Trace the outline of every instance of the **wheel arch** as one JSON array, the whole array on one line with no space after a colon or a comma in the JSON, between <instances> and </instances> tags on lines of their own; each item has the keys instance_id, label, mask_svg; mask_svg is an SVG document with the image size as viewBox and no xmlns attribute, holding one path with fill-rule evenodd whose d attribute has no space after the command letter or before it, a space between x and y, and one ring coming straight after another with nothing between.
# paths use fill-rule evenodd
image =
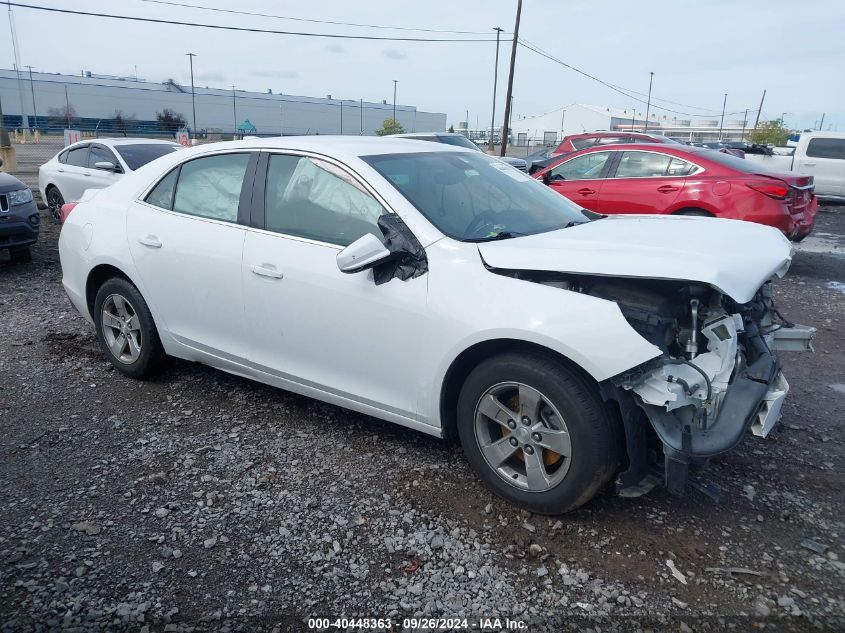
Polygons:
<instances>
[{"instance_id":1,"label":"wheel arch","mask_svg":"<svg viewBox=\"0 0 845 633\"><path fill-rule=\"evenodd\" d=\"M708 204L695 202L697 203L691 204L687 203L671 211L670 215L682 215L688 212L700 212L705 213L709 216L718 218L716 210Z\"/></svg>"},{"instance_id":2,"label":"wheel arch","mask_svg":"<svg viewBox=\"0 0 845 633\"><path fill-rule=\"evenodd\" d=\"M130 277L117 267L111 264L102 263L95 266L89 272L86 280L85 291L85 295L86 305L92 318L94 314L94 302L99 288L109 279L116 277L124 279L135 286L137 288L138 286Z\"/></svg>"},{"instance_id":3,"label":"wheel arch","mask_svg":"<svg viewBox=\"0 0 845 633\"><path fill-rule=\"evenodd\" d=\"M439 414L443 437L452 442L458 441L457 422L457 404L461 389L469 373L483 361L498 354L519 352L544 356L559 362L578 375L587 383L593 385L598 390L598 382L582 367L560 352L534 342L511 338L498 338L478 342L463 350L452 362L446 372L440 389Z\"/></svg>"}]
</instances>

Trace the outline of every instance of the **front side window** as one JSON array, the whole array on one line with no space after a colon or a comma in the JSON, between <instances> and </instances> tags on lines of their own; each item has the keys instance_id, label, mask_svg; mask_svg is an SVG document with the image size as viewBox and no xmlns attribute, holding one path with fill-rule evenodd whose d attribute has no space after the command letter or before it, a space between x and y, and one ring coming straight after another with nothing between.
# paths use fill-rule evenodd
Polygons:
<instances>
[{"instance_id":1,"label":"front side window","mask_svg":"<svg viewBox=\"0 0 845 633\"><path fill-rule=\"evenodd\" d=\"M88 159L89 149L87 145L86 146L74 148L68 151L67 155L66 164L73 166L84 167L88 168Z\"/></svg>"},{"instance_id":2,"label":"front side window","mask_svg":"<svg viewBox=\"0 0 845 633\"><path fill-rule=\"evenodd\" d=\"M806 153L808 157L824 158L833 159L845 160L845 139L839 138L814 138L809 141Z\"/></svg>"},{"instance_id":3,"label":"front side window","mask_svg":"<svg viewBox=\"0 0 845 633\"><path fill-rule=\"evenodd\" d=\"M88 167L95 168L96 163L101 162L109 162L116 166L120 165L113 153L105 147L97 145L91 145L88 158Z\"/></svg>"},{"instance_id":4,"label":"front side window","mask_svg":"<svg viewBox=\"0 0 845 633\"><path fill-rule=\"evenodd\" d=\"M206 157L188 161L182 165L177 182L173 205L173 210L179 213L236 223L241 190L250 157L249 153L234 153Z\"/></svg>"},{"instance_id":5,"label":"front side window","mask_svg":"<svg viewBox=\"0 0 845 633\"><path fill-rule=\"evenodd\" d=\"M629 178L660 177L666 175L672 157L666 155L649 152L637 151L627 151L623 153L616 170L614 178Z\"/></svg>"},{"instance_id":6,"label":"front side window","mask_svg":"<svg viewBox=\"0 0 845 633\"><path fill-rule=\"evenodd\" d=\"M378 218L386 212L383 206L365 190L359 182L345 171L331 163L322 160L297 156L276 154L270 157L268 167L265 206L265 229L276 232L342 246L347 246L369 232L382 240L382 234L377 224Z\"/></svg>"},{"instance_id":7,"label":"front side window","mask_svg":"<svg viewBox=\"0 0 845 633\"><path fill-rule=\"evenodd\" d=\"M366 156L361 157L382 176L440 231L452 238L464 241L483 241L551 231L587 221L579 207L545 185L502 162L481 152L438 152L434 151Z\"/></svg>"},{"instance_id":8,"label":"front side window","mask_svg":"<svg viewBox=\"0 0 845 633\"><path fill-rule=\"evenodd\" d=\"M563 163L553 168L550 175L552 181L557 180L571 180L594 179L600 178L604 167L611 155L611 152L595 152L579 156Z\"/></svg>"}]
</instances>

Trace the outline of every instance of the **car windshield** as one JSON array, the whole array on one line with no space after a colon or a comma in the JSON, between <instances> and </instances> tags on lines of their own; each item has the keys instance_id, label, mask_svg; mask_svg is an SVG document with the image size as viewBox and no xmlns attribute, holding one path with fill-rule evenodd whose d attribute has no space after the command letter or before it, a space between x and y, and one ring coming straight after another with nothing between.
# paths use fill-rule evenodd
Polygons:
<instances>
[{"instance_id":1,"label":"car windshield","mask_svg":"<svg viewBox=\"0 0 845 633\"><path fill-rule=\"evenodd\" d=\"M154 144L137 144L117 145L115 148L131 170L136 170L155 159L163 156L179 149L179 146L162 143Z\"/></svg>"},{"instance_id":2,"label":"car windshield","mask_svg":"<svg viewBox=\"0 0 845 633\"><path fill-rule=\"evenodd\" d=\"M383 176L442 233L460 241L485 241L546 232L589 221L582 209L564 197L509 165L479 152L422 152L366 156L361 158Z\"/></svg>"},{"instance_id":3,"label":"car windshield","mask_svg":"<svg viewBox=\"0 0 845 633\"><path fill-rule=\"evenodd\" d=\"M481 151L478 146L467 138L461 135L444 135L438 137L439 141L445 144Z\"/></svg>"}]
</instances>

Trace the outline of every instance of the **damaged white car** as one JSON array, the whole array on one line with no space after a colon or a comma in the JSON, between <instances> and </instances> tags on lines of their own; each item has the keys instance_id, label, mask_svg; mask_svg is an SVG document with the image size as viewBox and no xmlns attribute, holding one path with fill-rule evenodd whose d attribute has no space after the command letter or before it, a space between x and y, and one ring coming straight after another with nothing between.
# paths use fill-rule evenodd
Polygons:
<instances>
[{"instance_id":1,"label":"damaged white car","mask_svg":"<svg viewBox=\"0 0 845 633\"><path fill-rule=\"evenodd\" d=\"M65 222L59 243L65 289L76 308L94 325L104 351L116 368L131 377L149 377L169 355L191 360L433 434L459 440L476 472L496 493L534 512L559 513L578 507L612 481L621 495L641 494L660 482L679 495L695 480L688 473L735 446L749 430L765 437L775 424L789 387L773 351L810 349L814 329L788 323L774 305L771 282L786 272L791 260L790 244L778 231L758 224L698 217L626 216L603 217L584 210L525 175L482 153L417 141L324 136L257 140L201 146L161 158L107 189L85 196Z\"/></svg>"}]
</instances>

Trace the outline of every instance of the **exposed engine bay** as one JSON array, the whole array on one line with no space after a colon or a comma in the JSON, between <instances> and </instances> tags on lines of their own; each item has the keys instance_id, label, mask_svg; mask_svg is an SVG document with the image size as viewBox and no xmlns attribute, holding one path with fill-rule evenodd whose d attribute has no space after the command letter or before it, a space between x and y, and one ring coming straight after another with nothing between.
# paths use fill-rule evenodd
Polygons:
<instances>
[{"instance_id":1,"label":"exposed engine bay","mask_svg":"<svg viewBox=\"0 0 845 633\"><path fill-rule=\"evenodd\" d=\"M766 437L777 423L789 387L774 352L811 350L815 328L795 325L782 318L773 301L771 281L764 283L750 302L740 304L706 284L669 280L608 277L532 271L495 271L502 274L615 302L632 328L663 352L660 356L600 383L604 399L617 403L625 429L628 464L617 480L617 491L623 496L638 496L662 481L673 494L684 494L690 470L704 465L709 458L733 449L749 429L756 435Z\"/></svg>"}]
</instances>

